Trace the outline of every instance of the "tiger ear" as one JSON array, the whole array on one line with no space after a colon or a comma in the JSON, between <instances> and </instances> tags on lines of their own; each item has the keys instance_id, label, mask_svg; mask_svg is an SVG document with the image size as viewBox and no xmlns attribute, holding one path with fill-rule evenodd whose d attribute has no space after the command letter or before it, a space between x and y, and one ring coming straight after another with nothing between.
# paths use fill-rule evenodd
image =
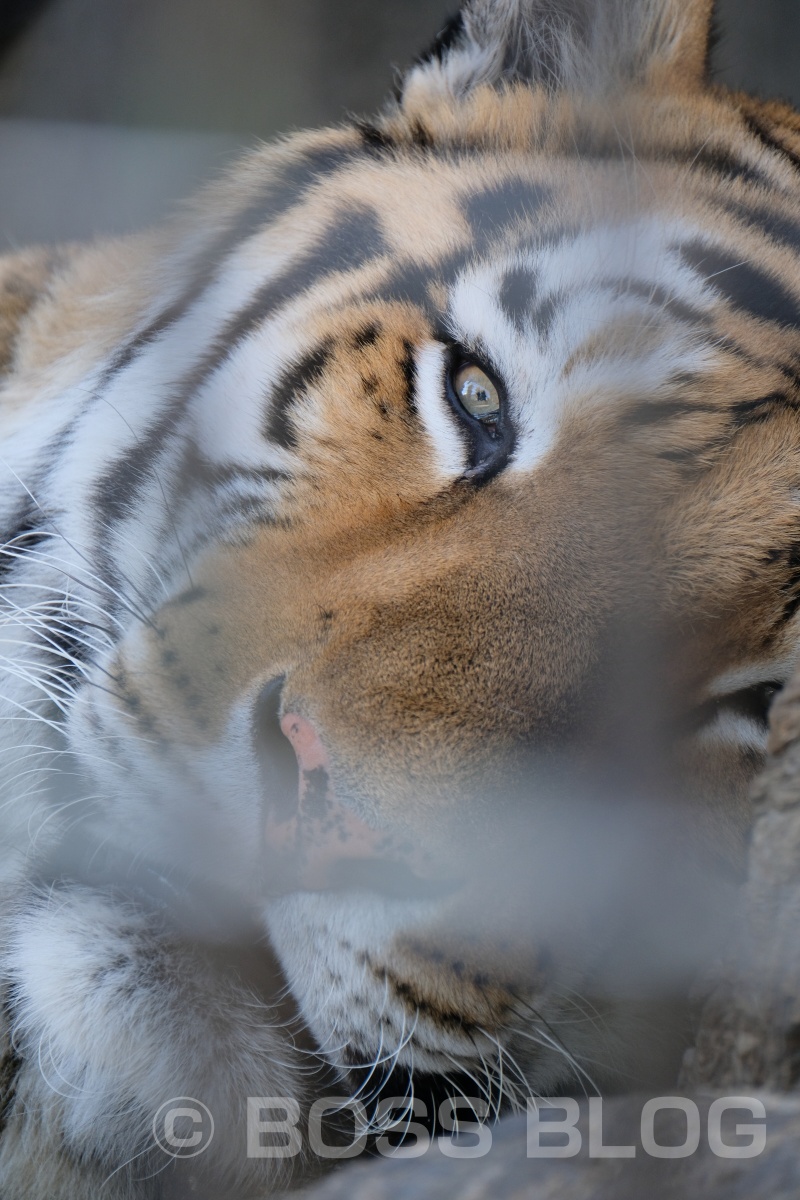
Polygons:
<instances>
[{"instance_id":1,"label":"tiger ear","mask_svg":"<svg viewBox=\"0 0 800 1200\"><path fill-rule=\"evenodd\" d=\"M521 82L555 91L606 92L635 83L690 89L702 86L706 76L706 61L714 0L466 0L459 14L451 20L407 78L404 93L423 87L461 97L479 85Z\"/></svg>"}]
</instances>

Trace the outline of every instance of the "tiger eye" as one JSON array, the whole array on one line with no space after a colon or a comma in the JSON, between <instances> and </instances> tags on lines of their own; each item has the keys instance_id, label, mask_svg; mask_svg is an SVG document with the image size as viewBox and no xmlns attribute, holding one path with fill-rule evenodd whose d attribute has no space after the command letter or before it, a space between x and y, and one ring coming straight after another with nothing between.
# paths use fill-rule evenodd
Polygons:
<instances>
[{"instance_id":1,"label":"tiger eye","mask_svg":"<svg viewBox=\"0 0 800 1200\"><path fill-rule=\"evenodd\" d=\"M501 405L499 393L495 385L483 370L475 364L468 364L459 368L455 373L453 379L454 390L463 408L475 419L483 421L493 421L499 418Z\"/></svg>"}]
</instances>

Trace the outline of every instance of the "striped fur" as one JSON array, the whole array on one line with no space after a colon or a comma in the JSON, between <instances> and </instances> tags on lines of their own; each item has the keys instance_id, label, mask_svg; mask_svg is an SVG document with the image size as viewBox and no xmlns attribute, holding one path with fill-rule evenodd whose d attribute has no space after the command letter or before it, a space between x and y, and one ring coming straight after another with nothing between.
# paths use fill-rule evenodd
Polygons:
<instances>
[{"instance_id":1,"label":"striped fur","mask_svg":"<svg viewBox=\"0 0 800 1200\"><path fill-rule=\"evenodd\" d=\"M127 241L20 254L0 263L0 523L2 1010L0 1021L0 1190L5 1200L193 1195L256 1196L313 1171L313 1162L246 1157L245 1097L290 1094L306 1109L328 1079L373 1101L400 1079L477 1079L492 1108L523 1102L525 1094L671 1069L669 1030L642 1023L642 1005L619 1000L600 960L617 961L589 920L592 953L534 915L530 862L513 856L552 816L548 787L677 791L691 836L736 865L748 823L748 784L763 758L768 700L796 665L800 593L800 201L800 118L789 109L709 87L703 76L709 10L704 0L474 0L409 75L399 99L374 121L296 137L252 153L162 230ZM472 880L439 895L393 894L388 877L360 888L276 893L263 832L278 766L259 739L288 712L321 732L334 796L415 875ZM201 1159L172 1163L152 1141L152 1116L164 1100L188 1094L210 1105L220 1131ZM497 430L468 419L449 389L454 362L477 361L499 384L503 410ZM576 921L591 907L580 862L569 887Z\"/></svg>"}]
</instances>

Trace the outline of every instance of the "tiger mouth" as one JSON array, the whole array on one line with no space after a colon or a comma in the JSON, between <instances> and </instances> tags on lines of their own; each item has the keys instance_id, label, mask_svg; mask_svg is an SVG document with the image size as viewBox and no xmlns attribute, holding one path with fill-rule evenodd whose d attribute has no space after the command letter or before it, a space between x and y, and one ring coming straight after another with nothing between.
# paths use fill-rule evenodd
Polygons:
<instances>
[{"instance_id":1,"label":"tiger mouth","mask_svg":"<svg viewBox=\"0 0 800 1200\"><path fill-rule=\"evenodd\" d=\"M256 743L263 783L265 848L264 887L271 897L296 892L372 892L397 900L434 900L453 894L463 885L461 879L439 875L409 839L371 826L336 795L328 752L310 720L295 712L282 713L283 675L270 681L261 692L256 715Z\"/></svg>"},{"instance_id":2,"label":"tiger mouth","mask_svg":"<svg viewBox=\"0 0 800 1200\"><path fill-rule=\"evenodd\" d=\"M476 1061L468 1070L453 1069L448 1072L413 1071L409 1068L371 1063L356 1064L347 1069L346 1078L354 1101L362 1105L366 1115L368 1129L372 1139L382 1136L397 1148L418 1135L412 1127L421 1128L432 1138L453 1133L452 1120L448 1122L448 1115L458 1111L462 1121L483 1123L487 1120L493 1121L513 1111L514 1107L509 1091L503 1088L497 1076ZM375 1150L374 1141L367 1149Z\"/></svg>"}]
</instances>

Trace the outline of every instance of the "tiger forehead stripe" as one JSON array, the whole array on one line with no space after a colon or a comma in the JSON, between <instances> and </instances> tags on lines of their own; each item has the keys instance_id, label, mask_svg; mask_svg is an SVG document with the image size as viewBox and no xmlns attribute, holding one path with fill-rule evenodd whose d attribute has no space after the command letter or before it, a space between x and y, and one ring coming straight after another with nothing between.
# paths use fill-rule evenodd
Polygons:
<instances>
[{"instance_id":1,"label":"tiger forehead stripe","mask_svg":"<svg viewBox=\"0 0 800 1200\"><path fill-rule=\"evenodd\" d=\"M536 216L542 208L553 199L553 188L525 177L513 176L511 178L488 187L467 194L462 204L475 240L476 250L484 249L492 239L512 226Z\"/></svg>"},{"instance_id":2,"label":"tiger forehead stripe","mask_svg":"<svg viewBox=\"0 0 800 1200\"><path fill-rule=\"evenodd\" d=\"M338 272L354 271L388 252L381 221L373 207L366 205L353 205L338 211L319 233L311 249L289 264L284 272L266 282L245 307L230 320L217 338L214 346L191 378L189 389L192 393L236 348L250 333L298 295L304 294L323 279Z\"/></svg>"},{"instance_id":3,"label":"tiger forehead stripe","mask_svg":"<svg viewBox=\"0 0 800 1200\"><path fill-rule=\"evenodd\" d=\"M635 159L641 163L659 162L685 166L691 171L698 174L707 173L712 176L749 183L770 185L772 181L762 164L746 159L726 145L717 147L707 146L698 151L693 144L687 147L661 144L657 139L653 143L640 139L635 146ZM609 135L605 141L596 137L593 132L577 131L571 145L567 143L562 148L564 154L571 154L583 162L624 162L632 153L631 147L620 146L619 136Z\"/></svg>"},{"instance_id":4,"label":"tiger forehead stripe","mask_svg":"<svg viewBox=\"0 0 800 1200\"><path fill-rule=\"evenodd\" d=\"M373 210L365 207L345 210L324 229L310 251L260 288L248 305L231 319L215 339L211 349L189 373L178 392L151 427L97 482L95 492L98 512L118 519L128 511L147 482L149 464L177 429L186 405L213 373L232 356L243 340L287 303L326 276L342 270L353 270L383 253L385 246L379 220Z\"/></svg>"},{"instance_id":5,"label":"tiger forehead stripe","mask_svg":"<svg viewBox=\"0 0 800 1200\"><path fill-rule=\"evenodd\" d=\"M464 270L472 263L491 252L492 246L512 229L519 226L521 235L532 232L525 229L524 221L541 220L550 234L538 233L537 243L547 236L557 241L569 235L567 227L552 228L554 187L521 177L515 173L508 180L475 191L469 189L462 192L460 204L470 227L470 237L456 248L430 260L409 257L371 292L376 299L403 300L422 308L432 320L439 316L439 305L433 301L433 290L437 288L450 289Z\"/></svg>"},{"instance_id":6,"label":"tiger forehead stripe","mask_svg":"<svg viewBox=\"0 0 800 1200\"><path fill-rule=\"evenodd\" d=\"M731 253L705 241L697 240L682 245L679 249L684 260L737 308L757 318L791 328L797 327L800 312L800 301L767 273Z\"/></svg>"},{"instance_id":7,"label":"tiger forehead stripe","mask_svg":"<svg viewBox=\"0 0 800 1200\"><path fill-rule=\"evenodd\" d=\"M210 349L189 373L176 398L172 400L153 425L95 487L99 509L117 520L129 512L146 481L146 466L177 430L185 403L233 354L244 339L299 295L305 295L317 282L339 271L351 272L388 253L383 225L372 208L352 202L341 207L338 215L324 225L310 249L267 282L215 337ZM458 251L437 262L410 260L407 268L375 293L387 298L411 300L433 314L429 291L431 282L451 285L461 270L508 224L532 215L551 195L550 189L513 174L510 179L477 191L467 190L463 206L473 227L472 237ZM287 422L286 381L279 385L274 420L268 427L279 445L291 446L292 434ZM326 158L326 166L340 168L339 177L346 180L356 161L350 154ZM413 406L414 389L412 359L407 355L408 399ZM319 184L319 178L311 175L305 195ZM291 207L300 208L305 201L302 193ZM298 381L307 382L303 367Z\"/></svg>"},{"instance_id":8,"label":"tiger forehead stripe","mask_svg":"<svg viewBox=\"0 0 800 1200\"><path fill-rule=\"evenodd\" d=\"M532 312L538 289L535 271L529 266L520 265L513 266L506 272L498 293L498 302L501 310L507 319L519 332L523 332Z\"/></svg>"},{"instance_id":9,"label":"tiger forehead stripe","mask_svg":"<svg viewBox=\"0 0 800 1200\"><path fill-rule=\"evenodd\" d=\"M181 321L219 277L223 263L237 246L280 218L288 210L299 205L320 181L367 156L362 142L352 129L297 138L301 146L293 145L281 163L281 152L265 185L259 151L253 155L252 187L244 187L247 171L242 172L242 182L234 197L249 189L252 193L247 203L222 214L222 229L209 244L196 245L189 239L191 257L187 265L176 264L174 273L179 280L189 273L178 294L129 339L109 361L86 397L82 397L72 418L52 439L53 453L47 456L35 482L38 489L45 486L63 451L74 439L79 423L98 401L108 402L107 393L117 379ZM181 403L169 404L125 457L125 467L119 474L113 468L94 485L95 501L103 515L99 522L124 518L150 469L149 465L177 426ZM220 191L226 207L231 206L224 183L207 189L206 201ZM110 577L116 576L109 555L100 550ZM102 547L106 539L101 535L98 540Z\"/></svg>"},{"instance_id":10,"label":"tiger forehead stripe","mask_svg":"<svg viewBox=\"0 0 800 1200\"><path fill-rule=\"evenodd\" d=\"M260 181L255 197L240 211L236 212L211 245L202 248L188 281L176 299L155 317L112 359L99 383L99 389L105 386L155 340L175 323L212 283L221 264L234 249L265 226L276 221L290 208L301 202L304 195L322 179L357 160L364 154L350 131L344 131L334 136L328 133L321 145L314 145L298 158L294 157L265 184Z\"/></svg>"}]
</instances>

